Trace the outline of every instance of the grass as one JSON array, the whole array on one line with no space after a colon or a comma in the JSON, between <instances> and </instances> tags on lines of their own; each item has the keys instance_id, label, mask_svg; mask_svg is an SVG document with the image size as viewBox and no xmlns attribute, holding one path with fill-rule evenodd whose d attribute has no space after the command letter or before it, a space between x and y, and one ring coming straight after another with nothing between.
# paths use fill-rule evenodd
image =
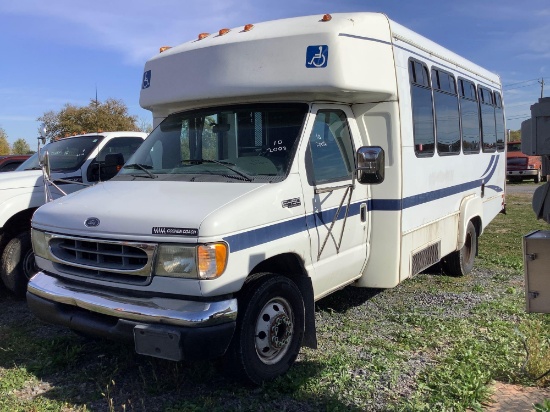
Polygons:
<instances>
[{"instance_id":1,"label":"grass","mask_svg":"<svg viewBox=\"0 0 550 412\"><path fill-rule=\"evenodd\" d=\"M318 302L316 312L319 350L303 349L297 362L286 375L259 388L244 387L221 377L215 362L176 363L135 355L131 346L104 341L87 341L61 328L42 324L31 315L25 305L0 292L0 312L12 314L0 320L0 411L71 411L105 410L228 411L315 410L342 411L384 410L390 411L480 410L489 397L492 380L535 386L549 386L549 378L535 379L550 368L550 320L543 314L525 314L522 263L522 236L535 229L549 229L545 223L537 222L530 207L530 195L507 196L507 215L499 215L480 239L479 256L473 274L460 278L452 278L436 273L423 273L390 290L379 291L348 287ZM548 410L549 403L542 402L539 410Z\"/></svg>"}]
</instances>

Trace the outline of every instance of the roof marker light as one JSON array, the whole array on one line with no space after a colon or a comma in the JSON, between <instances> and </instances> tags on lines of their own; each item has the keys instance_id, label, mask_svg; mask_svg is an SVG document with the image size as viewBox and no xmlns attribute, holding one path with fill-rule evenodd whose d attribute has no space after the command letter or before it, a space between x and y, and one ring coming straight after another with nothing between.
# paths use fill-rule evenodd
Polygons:
<instances>
[{"instance_id":1,"label":"roof marker light","mask_svg":"<svg viewBox=\"0 0 550 412\"><path fill-rule=\"evenodd\" d=\"M220 29L218 34L220 35L218 36L222 36L230 32L230 29L226 28L222 28L224 29Z\"/></svg>"},{"instance_id":2,"label":"roof marker light","mask_svg":"<svg viewBox=\"0 0 550 412\"><path fill-rule=\"evenodd\" d=\"M252 24L246 24L244 27L243 31L247 32L253 29L254 27L254 25Z\"/></svg>"},{"instance_id":3,"label":"roof marker light","mask_svg":"<svg viewBox=\"0 0 550 412\"><path fill-rule=\"evenodd\" d=\"M161 46L159 50L159 53L161 53L171 48L171 46Z\"/></svg>"},{"instance_id":4,"label":"roof marker light","mask_svg":"<svg viewBox=\"0 0 550 412\"><path fill-rule=\"evenodd\" d=\"M321 21L326 22L330 21L332 18L333 17L329 14L324 14L321 20Z\"/></svg>"},{"instance_id":5,"label":"roof marker light","mask_svg":"<svg viewBox=\"0 0 550 412\"><path fill-rule=\"evenodd\" d=\"M200 33L198 36L198 40L202 40L210 35L210 33Z\"/></svg>"}]
</instances>

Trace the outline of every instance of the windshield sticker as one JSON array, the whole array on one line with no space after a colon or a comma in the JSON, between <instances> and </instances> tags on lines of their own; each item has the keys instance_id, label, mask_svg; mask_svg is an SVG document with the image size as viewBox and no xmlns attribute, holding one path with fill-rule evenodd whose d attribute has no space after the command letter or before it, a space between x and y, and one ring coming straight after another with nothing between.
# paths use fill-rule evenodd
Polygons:
<instances>
[{"instance_id":1,"label":"windshield sticker","mask_svg":"<svg viewBox=\"0 0 550 412\"><path fill-rule=\"evenodd\" d=\"M306 68L323 68L327 66L328 62L328 45L316 45L312 46L308 46L306 52Z\"/></svg>"},{"instance_id":2,"label":"windshield sticker","mask_svg":"<svg viewBox=\"0 0 550 412\"><path fill-rule=\"evenodd\" d=\"M198 236L198 229L188 228L161 227L152 227L152 234L155 235L181 236Z\"/></svg>"}]
</instances>

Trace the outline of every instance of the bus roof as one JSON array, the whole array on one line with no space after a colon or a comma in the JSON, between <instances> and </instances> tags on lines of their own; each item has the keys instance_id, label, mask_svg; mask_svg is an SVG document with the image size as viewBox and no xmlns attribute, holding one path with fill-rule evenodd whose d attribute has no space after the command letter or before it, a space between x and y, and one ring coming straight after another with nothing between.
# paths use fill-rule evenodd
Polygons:
<instances>
[{"instance_id":1,"label":"bus roof","mask_svg":"<svg viewBox=\"0 0 550 412\"><path fill-rule=\"evenodd\" d=\"M457 65L482 75L496 84L498 77L423 37L388 19L386 15L379 13L337 13L325 22L320 14L256 23L250 30L245 26L195 39L169 49L153 57L146 63L140 99L141 106L152 111L155 118L162 117L174 112L190 108L229 103L264 101L330 101L346 103L365 103L397 99L396 71L393 46L421 47L443 57Z\"/></svg>"}]
</instances>

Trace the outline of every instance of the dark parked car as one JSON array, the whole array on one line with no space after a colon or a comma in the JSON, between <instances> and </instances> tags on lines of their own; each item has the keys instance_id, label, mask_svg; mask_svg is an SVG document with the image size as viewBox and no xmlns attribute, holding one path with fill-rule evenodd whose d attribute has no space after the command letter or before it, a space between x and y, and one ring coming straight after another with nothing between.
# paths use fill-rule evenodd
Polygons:
<instances>
[{"instance_id":1,"label":"dark parked car","mask_svg":"<svg viewBox=\"0 0 550 412\"><path fill-rule=\"evenodd\" d=\"M4 155L0 157L0 172L6 172L15 170L18 166L30 157L32 155Z\"/></svg>"}]
</instances>

